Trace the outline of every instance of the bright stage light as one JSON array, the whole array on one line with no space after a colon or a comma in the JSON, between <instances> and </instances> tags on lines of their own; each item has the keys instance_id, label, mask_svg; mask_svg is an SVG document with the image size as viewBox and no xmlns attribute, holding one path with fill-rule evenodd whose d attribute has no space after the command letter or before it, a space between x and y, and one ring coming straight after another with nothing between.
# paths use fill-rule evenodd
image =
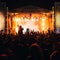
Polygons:
<instances>
[{"instance_id":1,"label":"bright stage light","mask_svg":"<svg viewBox=\"0 0 60 60\"><path fill-rule=\"evenodd\" d=\"M25 19L21 21L21 19L15 18L15 22L17 23L14 24L18 26L14 26L17 28L15 29L17 34L18 32L18 27L16 27L22 25L20 26L22 26L24 30L23 29L23 33L25 33L27 28L29 28L30 32L31 31L35 30L33 31L39 31L39 27L36 23L35 25L36 20L32 21L32 18L31 20L27 19Z\"/></svg>"},{"instance_id":2,"label":"bright stage light","mask_svg":"<svg viewBox=\"0 0 60 60\"><path fill-rule=\"evenodd\" d=\"M42 18L43 23L46 19Z\"/></svg>"},{"instance_id":3,"label":"bright stage light","mask_svg":"<svg viewBox=\"0 0 60 60\"><path fill-rule=\"evenodd\" d=\"M26 32L26 30L28 27L30 31L33 31L34 29L35 32L40 30L39 29L37 25L35 25L35 23L31 21L27 21L29 22L25 22L27 23L23 25L24 30L22 31L25 32Z\"/></svg>"},{"instance_id":4,"label":"bright stage light","mask_svg":"<svg viewBox=\"0 0 60 60\"><path fill-rule=\"evenodd\" d=\"M18 30L19 30L17 26L15 30L18 35Z\"/></svg>"},{"instance_id":5,"label":"bright stage light","mask_svg":"<svg viewBox=\"0 0 60 60\"><path fill-rule=\"evenodd\" d=\"M42 27L42 30L45 31L45 27Z\"/></svg>"},{"instance_id":6,"label":"bright stage light","mask_svg":"<svg viewBox=\"0 0 60 60\"><path fill-rule=\"evenodd\" d=\"M20 18L15 18L16 22L19 22Z\"/></svg>"},{"instance_id":7,"label":"bright stage light","mask_svg":"<svg viewBox=\"0 0 60 60\"><path fill-rule=\"evenodd\" d=\"M31 18L27 17L27 18L22 17L24 16L18 16L20 17L17 16L13 17L13 20L14 24L13 22L14 26L13 29L17 30L16 31L17 34L18 32L18 26L22 26L23 28L23 33L25 33L27 28L30 30L28 31L33 31L33 29L36 33L38 31L39 32L43 32L44 30L44 32L48 31L49 25L47 24L49 24L48 20L48 16L43 15L39 17L38 16L36 20L36 18L32 18L35 16L31 16ZM14 23L14 21L15 21L15 22Z\"/></svg>"},{"instance_id":8,"label":"bright stage light","mask_svg":"<svg viewBox=\"0 0 60 60\"><path fill-rule=\"evenodd\" d=\"M45 26L45 23L43 21L42 26Z\"/></svg>"}]
</instances>

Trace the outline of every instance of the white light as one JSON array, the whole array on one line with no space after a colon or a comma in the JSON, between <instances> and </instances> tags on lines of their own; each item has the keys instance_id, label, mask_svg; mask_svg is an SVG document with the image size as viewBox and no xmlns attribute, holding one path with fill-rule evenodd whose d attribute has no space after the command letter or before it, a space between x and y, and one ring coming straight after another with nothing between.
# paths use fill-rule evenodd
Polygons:
<instances>
[{"instance_id":1,"label":"white light","mask_svg":"<svg viewBox=\"0 0 60 60\"><path fill-rule=\"evenodd\" d=\"M29 21L27 22L25 22L27 23L23 25L24 30L22 31L25 32L26 32L26 30L28 27L30 31L33 30L31 31L35 30L33 31L39 31L39 30L38 26L33 23L35 22Z\"/></svg>"},{"instance_id":2,"label":"white light","mask_svg":"<svg viewBox=\"0 0 60 60\"><path fill-rule=\"evenodd\" d=\"M42 21L43 21L47 20L43 18Z\"/></svg>"},{"instance_id":3,"label":"white light","mask_svg":"<svg viewBox=\"0 0 60 60\"><path fill-rule=\"evenodd\" d=\"M16 18L16 20L15 18L16 22L19 22L20 18Z\"/></svg>"},{"instance_id":4,"label":"white light","mask_svg":"<svg viewBox=\"0 0 60 60\"><path fill-rule=\"evenodd\" d=\"M18 27L16 27L16 33L18 33Z\"/></svg>"},{"instance_id":5,"label":"white light","mask_svg":"<svg viewBox=\"0 0 60 60\"><path fill-rule=\"evenodd\" d=\"M45 29L43 26L42 28L43 32Z\"/></svg>"},{"instance_id":6,"label":"white light","mask_svg":"<svg viewBox=\"0 0 60 60\"><path fill-rule=\"evenodd\" d=\"M45 23L42 23L42 26L45 26Z\"/></svg>"}]
</instances>

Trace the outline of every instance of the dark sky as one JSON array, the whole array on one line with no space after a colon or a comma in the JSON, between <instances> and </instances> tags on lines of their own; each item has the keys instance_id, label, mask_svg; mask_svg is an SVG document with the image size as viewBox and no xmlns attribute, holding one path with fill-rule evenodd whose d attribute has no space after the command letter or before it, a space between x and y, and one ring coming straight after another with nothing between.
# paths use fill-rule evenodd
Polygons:
<instances>
[{"instance_id":1,"label":"dark sky","mask_svg":"<svg viewBox=\"0 0 60 60\"><path fill-rule=\"evenodd\" d=\"M57 0L1 0L2 2L6 2L6 3L9 8L9 9L13 9L18 8L20 7L29 5L38 6L42 8L51 9L54 4L55 1L59 1Z\"/></svg>"}]
</instances>

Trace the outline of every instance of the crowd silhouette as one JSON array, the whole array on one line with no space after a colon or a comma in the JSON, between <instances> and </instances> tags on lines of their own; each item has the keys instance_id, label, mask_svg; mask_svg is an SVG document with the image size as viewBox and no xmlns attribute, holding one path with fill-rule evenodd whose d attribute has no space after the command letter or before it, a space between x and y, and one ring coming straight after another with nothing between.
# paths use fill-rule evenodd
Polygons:
<instances>
[{"instance_id":1,"label":"crowd silhouette","mask_svg":"<svg viewBox=\"0 0 60 60\"><path fill-rule=\"evenodd\" d=\"M57 34L52 31L48 31L48 33L47 34L31 31L30 33L28 27L26 31L24 35L22 31L23 31L23 27L22 29L21 25L17 35L9 34L7 34L3 33L5 34L0 33L0 58L4 59L13 60L11 59L18 60L60 60L60 34Z\"/></svg>"}]
</instances>

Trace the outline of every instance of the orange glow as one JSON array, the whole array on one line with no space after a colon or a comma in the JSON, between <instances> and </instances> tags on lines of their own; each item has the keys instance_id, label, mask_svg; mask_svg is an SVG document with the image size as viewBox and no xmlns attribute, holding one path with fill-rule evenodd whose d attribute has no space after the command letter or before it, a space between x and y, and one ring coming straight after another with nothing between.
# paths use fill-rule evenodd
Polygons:
<instances>
[{"instance_id":1,"label":"orange glow","mask_svg":"<svg viewBox=\"0 0 60 60\"><path fill-rule=\"evenodd\" d=\"M40 22L41 26L40 25L41 29L40 29L42 33L44 31L45 34L47 32L49 27L48 20L48 16L42 15L41 22L40 20L41 24ZM48 27L48 28L47 29L47 27Z\"/></svg>"},{"instance_id":2,"label":"orange glow","mask_svg":"<svg viewBox=\"0 0 60 60\"><path fill-rule=\"evenodd\" d=\"M18 30L19 30L17 26L15 30L18 35Z\"/></svg>"},{"instance_id":3,"label":"orange glow","mask_svg":"<svg viewBox=\"0 0 60 60\"><path fill-rule=\"evenodd\" d=\"M51 29L52 25L51 20L52 18L47 15L40 14L36 13L38 14L32 14L31 18L30 19L28 13L25 18L23 15L24 14L19 14L13 17L12 20L12 30L14 30L17 34L19 29L18 30L18 26L22 26L24 30L23 29L23 33L27 31L26 30L28 27L30 31L34 30L36 33L36 31L41 32L45 31L44 32L46 33L50 27L51 30L52 28ZM35 17L35 15L36 15L36 16Z\"/></svg>"},{"instance_id":4,"label":"orange glow","mask_svg":"<svg viewBox=\"0 0 60 60\"><path fill-rule=\"evenodd\" d=\"M46 19L44 18L42 18L43 23Z\"/></svg>"},{"instance_id":5,"label":"orange glow","mask_svg":"<svg viewBox=\"0 0 60 60\"><path fill-rule=\"evenodd\" d=\"M44 23L43 21L42 26L45 26L45 22Z\"/></svg>"},{"instance_id":6,"label":"orange glow","mask_svg":"<svg viewBox=\"0 0 60 60\"><path fill-rule=\"evenodd\" d=\"M18 16L18 18L14 17L16 18L12 18L16 20L12 20L15 22L14 25L15 28L14 28L18 34L18 26L20 26L20 25L24 28L23 32L26 32L26 29L29 28L31 32L32 30L36 31L39 31L38 26L38 25L34 23L37 22L33 19L26 19L26 17L23 21L23 17L21 20Z\"/></svg>"}]
</instances>

